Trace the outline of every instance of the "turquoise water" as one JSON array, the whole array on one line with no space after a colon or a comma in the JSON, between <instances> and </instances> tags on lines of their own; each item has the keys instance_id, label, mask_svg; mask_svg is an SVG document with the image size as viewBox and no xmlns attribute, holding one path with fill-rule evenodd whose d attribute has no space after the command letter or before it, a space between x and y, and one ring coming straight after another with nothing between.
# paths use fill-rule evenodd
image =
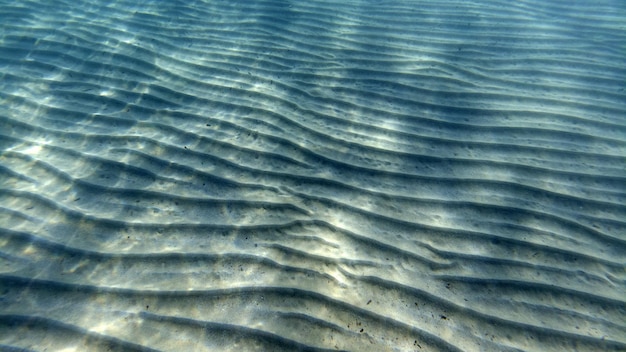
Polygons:
<instances>
[{"instance_id":1,"label":"turquoise water","mask_svg":"<svg viewBox=\"0 0 626 352\"><path fill-rule=\"evenodd\" d=\"M251 351L336 350L372 351L626 351L626 7L622 1L290 1L0 1L0 351L76 350Z\"/></svg>"}]
</instances>

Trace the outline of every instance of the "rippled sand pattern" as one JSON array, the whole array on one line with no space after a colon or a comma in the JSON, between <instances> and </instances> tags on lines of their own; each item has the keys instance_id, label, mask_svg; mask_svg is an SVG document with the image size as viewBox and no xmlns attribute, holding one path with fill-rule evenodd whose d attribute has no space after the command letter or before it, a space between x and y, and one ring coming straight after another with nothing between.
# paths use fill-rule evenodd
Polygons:
<instances>
[{"instance_id":1,"label":"rippled sand pattern","mask_svg":"<svg viewBox=\"0 0 626 352\"><path fill-rule=\"evenodd\" d=\"M0 349L4 351L85 350L242 351L346 350L359 351L626 351L626 8L622 1L238 1L0 1Z\"/></svg>"}]
</instances>

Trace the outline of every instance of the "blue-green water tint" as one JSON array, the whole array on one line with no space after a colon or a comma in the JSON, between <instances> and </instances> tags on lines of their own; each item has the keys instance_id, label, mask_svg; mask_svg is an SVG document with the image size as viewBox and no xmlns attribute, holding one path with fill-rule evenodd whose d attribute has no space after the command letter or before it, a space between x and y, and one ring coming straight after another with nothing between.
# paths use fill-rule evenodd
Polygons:
<instances>
[{"instance_id":1,"label":"blue-green water tint","mask_svg":"<svg viewBox=\"0 0 626 352\"><path fill-rule=\"evenodd\" d=\"M621 1L483 1L343 1L84 1L78 2L0 1L0 350L200 350L509 351L593 351L626 349L626 201L626 9Z\"/></svg>"}]
</instances>

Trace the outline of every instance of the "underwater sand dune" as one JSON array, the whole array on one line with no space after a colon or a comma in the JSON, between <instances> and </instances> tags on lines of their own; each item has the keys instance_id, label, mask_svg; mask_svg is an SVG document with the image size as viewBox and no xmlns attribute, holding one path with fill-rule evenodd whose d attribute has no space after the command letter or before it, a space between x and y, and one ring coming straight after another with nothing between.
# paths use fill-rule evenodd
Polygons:
<instances>
[{"instance_id":1,"label":"underwater sand dune","mask_svg":"<svg viewBox=\"0 0 626 352\"><path fill-rule=\"evenodd\" d=\"M620 1L571 2L361 1L91 1L79 2L0 1L0 350L325 351L573 351L626 350L626 35L626 10Z\"/></svg>"}]
</instances>

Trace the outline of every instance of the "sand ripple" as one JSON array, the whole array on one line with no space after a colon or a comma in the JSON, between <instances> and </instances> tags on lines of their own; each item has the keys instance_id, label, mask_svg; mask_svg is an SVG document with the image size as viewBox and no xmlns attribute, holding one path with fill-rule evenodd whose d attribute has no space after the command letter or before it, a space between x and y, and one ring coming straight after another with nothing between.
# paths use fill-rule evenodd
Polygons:
<instances>
[{"instance_id":1,"label":"sand ripple","mask_svg":"<svg viewBox=\"0 0 626 352\"><path fill-rule=\"evenodd\" d=\"M489 1L478 4L463 1L91 1L0 1L0 350L52 350L291 351L295 350L414 351L573 351L626 350L626 104L625 9L620 1Z\"/></svg>"}]
</instances>

